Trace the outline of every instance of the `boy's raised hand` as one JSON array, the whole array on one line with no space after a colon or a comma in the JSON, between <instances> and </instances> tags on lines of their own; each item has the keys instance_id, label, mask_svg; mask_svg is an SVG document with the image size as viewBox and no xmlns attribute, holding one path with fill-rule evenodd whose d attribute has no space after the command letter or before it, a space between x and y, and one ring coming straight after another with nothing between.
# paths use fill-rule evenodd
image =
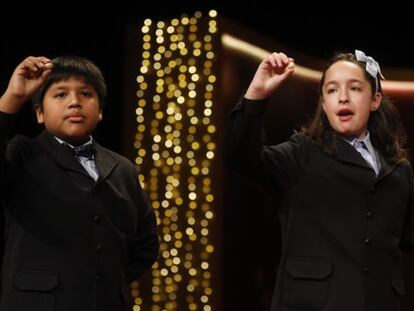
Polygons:
<instances>
[{"instance_id":1,"label":"boy's raised hand","mask_svg":"<svg viewBox=\"0 0 414 311\"><path fill-rule=\"evenodd\" d=\"M293 59L288 57L283 53L277 53L275 52L265 58L260 64L254 76L244 97L248 99L257 100L263 99L269 97L294 71L295 64Z\"/></svg>"},{"instance_id":2,"label":"boy's raised hand","mask_svg":"<svg viewBox=\"0 0 414 311\"><path fill-rule=\"evenodd\" d=\"M37 57L29 56L18 65L11 76L7 90L0 99L0 110L5 112L12 113L18 112L26 101L27 101L44 82L51 70L52 66L51 60L45 57Z\"/></svg>"}]
</instances>

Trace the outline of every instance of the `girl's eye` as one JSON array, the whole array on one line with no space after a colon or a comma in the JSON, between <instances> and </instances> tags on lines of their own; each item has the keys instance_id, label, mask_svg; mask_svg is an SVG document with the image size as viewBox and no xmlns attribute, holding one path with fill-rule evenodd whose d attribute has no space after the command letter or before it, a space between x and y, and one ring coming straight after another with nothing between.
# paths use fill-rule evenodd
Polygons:
<instances>
[{"instance_id":1,"label":"girl's eye","mask_svg":"<svg viewBox=\"0 0 414 311\"><path fill-rule=\"evenodd\" d=\"M350 90L355 91L361 91L361 88L359 87L354 86L350 88L352 89Z\"/></svg>"},{"instance_id":2,"label":"girl's eye","mask_svg":"<svg viewBox=\"0 0 414 311\"><path fill-rule=\"evenodd\" d=\"M327 92L327 94L331 94L335 92L335 89L328 89Z\"/></svg>"}]
</instances>

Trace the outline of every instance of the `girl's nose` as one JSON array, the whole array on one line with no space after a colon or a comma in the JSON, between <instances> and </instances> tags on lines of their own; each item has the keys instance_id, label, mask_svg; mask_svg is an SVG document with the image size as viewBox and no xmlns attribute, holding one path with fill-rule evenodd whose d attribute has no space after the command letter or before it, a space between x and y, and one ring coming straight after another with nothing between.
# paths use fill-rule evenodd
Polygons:
<instances>
[{"instance_id":1,"label":"girl's nose","mask_svg":"<svg viewBox=\"0 0 414 311\"><path fill-rule=\"evenodd\" d=\"M339 93L339 103L348 103L349 99L348 101L348 92L345 90L341 90Z\"/></svg>"}]
</instances>

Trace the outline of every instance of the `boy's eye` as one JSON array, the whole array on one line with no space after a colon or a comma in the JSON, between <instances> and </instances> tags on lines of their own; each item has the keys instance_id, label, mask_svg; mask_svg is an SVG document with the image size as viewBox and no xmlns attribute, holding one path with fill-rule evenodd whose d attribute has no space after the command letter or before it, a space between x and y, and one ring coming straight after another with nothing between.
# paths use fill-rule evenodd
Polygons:
<instances>
[{"instance_id":1,"label":"boy's eye","mask_svg":"<svg viewBox=\"0 0 414 311\"><path fill-rule=\"evenodd\" d=\"M356 86L352 86L351 89L353 91L361 91L361 88Z\"/></svg>"},{"instance_id":2,"label":"boy's eye","mask_svg":"<svg viewBox=\"0 0 414 311\"><path fill-rule=\"evenodd\" d=\"M83 91L81 94L83 95L81 96L90 97L92 96L92 92L88 91Z\"/></svg>"},{"instance_id":3,"label":"boy's eye","mask_svg":"<svg viewBox=\"0 0 414 311\"><path fill-rule=\"evenodd\" d=\"M63 92L59 92L55 94L55 97L58 98L64 98L66 95L67 94Z\"/></svg>"},{"instance_id":4,"label":"boy's eye","mask_svg":"<svg viewBox=\"0 0 414 311\"><path fill-rule=\"evenodd\" d=\"M333 88L329 89L327 89L327 94L330 94L335 92L335 89Z\"/></svg>"}]
</instances>

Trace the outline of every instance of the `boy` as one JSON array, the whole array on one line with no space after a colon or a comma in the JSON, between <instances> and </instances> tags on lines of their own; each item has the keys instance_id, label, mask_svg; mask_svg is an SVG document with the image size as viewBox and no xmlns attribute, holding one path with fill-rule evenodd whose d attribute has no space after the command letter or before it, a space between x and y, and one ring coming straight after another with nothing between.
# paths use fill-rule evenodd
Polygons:
<instances>
[{"instance_id":1,"label":"boy","mask_svg":"<svg viewBox=\"0 0 414 311\"><path fill-rule=\"evenodd\" d=\"M0 182L4 223L4 252L2 260L0 310L56 310L60 311L87 310L126 310L131 308L129 284L151 267L156 259L158 251L158 240L154 213L148 204L138 182L137 173L133 164L125 158L101 146L94 141L91 134L102 117L102 107L106 93L106 87L101 71L90 61L80 57L64 56L53 60L43 57L29 57L19 64L13 73L7 89L0 99ZM38 123L44 124L45 130L38 136L32 139L19 135L12 138L13 126L18 112L32 95Z\"/></svg>"}]
</instances>

